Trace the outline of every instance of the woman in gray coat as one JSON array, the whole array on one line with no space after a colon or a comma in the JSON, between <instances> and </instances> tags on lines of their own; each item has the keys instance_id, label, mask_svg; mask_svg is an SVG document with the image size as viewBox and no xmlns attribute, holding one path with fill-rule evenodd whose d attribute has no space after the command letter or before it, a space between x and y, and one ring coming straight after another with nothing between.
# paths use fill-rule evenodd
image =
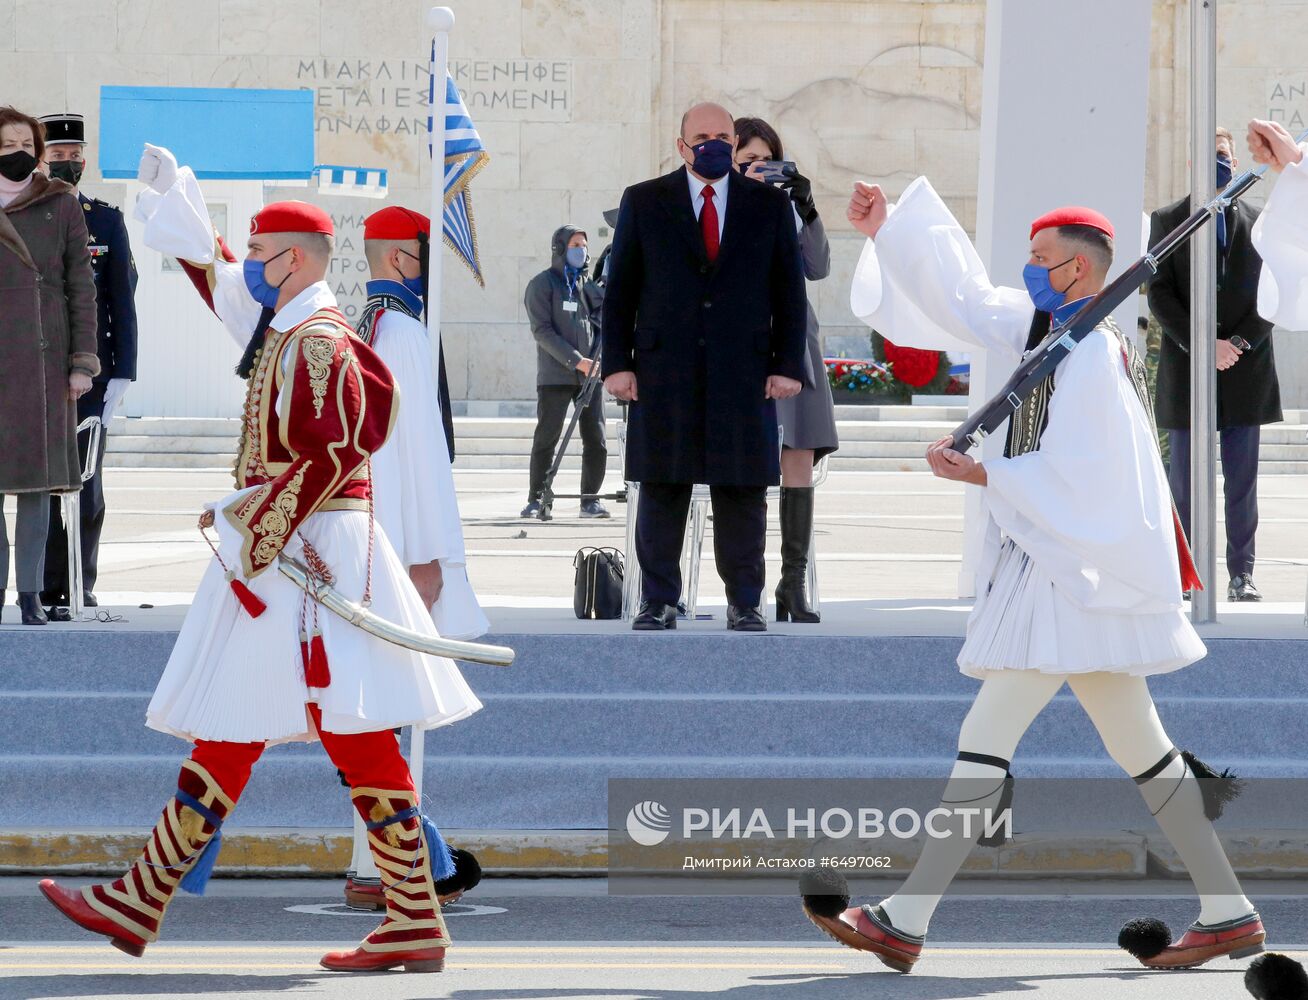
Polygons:
<instances>
[{"instance_id":1,"label":"woman in gray coat","mask_svg":"<svg viewBox=\"0 0 1308 1000\"><path fill-rule=\"evenodd\" d=\"M45 624L48 620L39 603L50 508L48 493L80 489L81 480L76 431L76 399L91 389L93 376L98 375L96 298L84 214L70 184L48 178L36 169L44 151L44 129L36 119L8 107L0 107L0 508L5 494L18 494L16 560L21 619L24 624ZM0 515L0 610L9 569L9 541Z\"/></svg>"},{"instance_id":2,"label":"woman in gray coat","mask_svg":"<svg viewBox=\"0 0 1308 1000\"><path fill-rule=\"evenodd\" d=\"M811 471L822 458L838 449L833 400L822 355L817 317L810 302L808 308L805 386L797 396L776 402L777 412L782 429L782 478L780 511L782 566L780 579L775 593L778 622L818 623L821 617L811 608L806 592L807 557L813 522L814 500ZM737 138L735 164L747 177L779 184L789 194L794 205L805 274L809 281L824 279L830 272L830 247L813 199L810 181L796 172L782 177L768 176L764 163L785 160L781 138L768 123L758 118L741 118L734 121Z\"/></svg>"}]
</instances>

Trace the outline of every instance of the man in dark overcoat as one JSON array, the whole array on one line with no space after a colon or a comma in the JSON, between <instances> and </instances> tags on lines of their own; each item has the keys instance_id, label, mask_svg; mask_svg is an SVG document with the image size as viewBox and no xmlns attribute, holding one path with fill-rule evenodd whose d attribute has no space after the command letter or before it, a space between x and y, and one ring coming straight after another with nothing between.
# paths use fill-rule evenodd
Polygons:
<instances>
[{"instance_id":1,"label":"man in dark overcoat","mask_svg":"<svg viewBox=\"0 0 1308 1000\"><path fill-rule=\"evenodd\" d=\"M785 192L744 178L732 168L735 136L732 116L718 104L697 104L684 115L676 148L685 165L666 175L629 187L623 197L608 266L602 328L605 387L614 397L631 402L626 453L626 479L640 484L635 550L642 570L642 606L632 628L648 631L674 627L681 590L680 559L692 485L707 484L712 492L715 562L727 589L729 630L765 631L760 605L763 584L767 486L779 483L778 427L774 401L800 392L805 348L806 302L801 259L793 212Z\"/></svg>"},{"instance_id":2,"label":"man in dark overcoat","mask_svg":"<svg viewBox=\"0 0 1308 1000\"><path fill-rule=\"evenodd\" d=\"M1214 219L1217 224L1216 424L1219 432L1224 491L1230 600L1240 601L1262 600L1252 580L1258 519L1257 488L1260 426L1283 419L1273 349L1272 324L1259 317L1256 304L1261 262L1250 237L1259 210L1239 200ZM1178 253L1164 260L1148 288L1148 304L1163 329L1155 404L1158 427L1168 429L1170 448L1169 481L1183 526L1189 535L1191 525L1190 426L1190 348L1192 331L1190 308L1190 254ZM1151 213L1150 245L1154 245L1191 214L1190 196ZM1217 188L1225 186L1237 164L1229 131L1217 130Z\"/></svg>"}]
</instances>

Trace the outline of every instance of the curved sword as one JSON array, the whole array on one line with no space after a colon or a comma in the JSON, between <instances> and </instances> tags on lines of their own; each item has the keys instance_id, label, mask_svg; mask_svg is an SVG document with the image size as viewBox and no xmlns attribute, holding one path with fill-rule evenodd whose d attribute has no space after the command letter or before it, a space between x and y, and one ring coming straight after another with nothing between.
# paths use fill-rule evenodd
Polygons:
<instances>
[{"instance_id":1,"label":"curved sword","mask_svg":"<svg viewBox=\"0 0 1308 1000\"><path fill-rule=\"evenodd\" d=\"M331 586L313 577L302 563L283 554L278 557L279 571L320 604L345 621L380 639L421 653L499 666L509 666L516 655L511 648L486 644L442 638L421 633L387 621L342 595Z\"/></svg>"}]
</instances>

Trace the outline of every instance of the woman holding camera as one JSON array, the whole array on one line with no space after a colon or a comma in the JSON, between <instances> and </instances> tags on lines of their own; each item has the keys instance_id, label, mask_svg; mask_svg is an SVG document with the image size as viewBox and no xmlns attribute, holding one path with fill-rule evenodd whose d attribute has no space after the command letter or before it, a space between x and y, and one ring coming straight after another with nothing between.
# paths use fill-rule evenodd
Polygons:
<instances>
[{"instance_id":1,"label":"woman holding camera","mask_svg":"<svg viewBox=\"0 0 1308 1000\"><path fill-rule=\"evenodd\" d=\"M808 345L804 388L796 397L776 401L777 413L782 429L782 480L780 513L782 564L781 577L775 592L778 622L818 623L821 617L810 606L806 592L807 558L813 523L814 501L813 468L823 457L838 449L833 400L822 356L817 317L810 302L807 327ZM830 247L813 199L811 182L784 161L785 154L779 134L760 118L741 118L734 121L737 140L735 163L742 174L762 182L778 184L792 198L806 278L812 282L826 277L830 270Z\"/></svg>"},{"instance_id":2,"label":"woman holding camera","mask_svg":"<svg viewBox=\"0 0 1308 1000\"><path fill-rule=\"evenodd\" d=\"M69 183L48 178L36 168L44 153L44 129L37 120L10 107L0 107L0 507L5 494L17 494L16 563L22 624L43 625L49 621L40 604L50 507L49 493L80 489L81 473L76 434L76 399L90 390L98 370L96 296L83 211ZM9 572L9 543L0 515L0 609Z\"/></svg>"}]
</instances>

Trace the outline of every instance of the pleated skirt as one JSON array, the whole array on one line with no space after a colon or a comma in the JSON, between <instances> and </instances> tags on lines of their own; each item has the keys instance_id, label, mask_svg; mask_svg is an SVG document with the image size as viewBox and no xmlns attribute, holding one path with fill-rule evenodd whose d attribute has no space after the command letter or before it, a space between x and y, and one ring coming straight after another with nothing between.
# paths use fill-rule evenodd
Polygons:
<instances>
[{"instance_id":1,"label":"pleated skirt","mask_svg":"<svg viewBox=\"0 0 1308 1000\"><path fill-rule=\"evenodd\" d=\"M1207 651L1182 609L1136 615L1087 611L1069 602L1022 549L1009 540L1001 549L988 591L978 598L968 622L966 638L957 660L962 673L979 679L996 670L1030 670L1054 674L1108 672L1145 676L1169 672L1198 661Z\"/></svg>"},{"instance_id":2,"label":"pleated skirt","mask_svg":"<svg viewBox=\"0 0 1308 1000\"><path fill-rule=\"evenodd\" d=\"M147 711L148 727L187 739L274 743L317 739L305 705L313 701L321 708L324 731L346 734L411 726L435 728L469 717L482 705L452 661L406 649L373 636L318 607L316 625L327 653L331 684L320 689L306 686L300 643L302 622L312 630L314 604L273 565L247 584L268 608L255 619L240 606L215 558L206 571ZM301 537L306 538L333 572L336 590L357 603L363 598L367 575L368 513L360 511L334 511L311 514L293 536L285 551L296 557L302 553ZM375 528L371 611L381 618L423 634L438 635L432 620L379 525ZM227 561L234 533L218 514L221 549Z\"/></svg>"}]
</instances>

